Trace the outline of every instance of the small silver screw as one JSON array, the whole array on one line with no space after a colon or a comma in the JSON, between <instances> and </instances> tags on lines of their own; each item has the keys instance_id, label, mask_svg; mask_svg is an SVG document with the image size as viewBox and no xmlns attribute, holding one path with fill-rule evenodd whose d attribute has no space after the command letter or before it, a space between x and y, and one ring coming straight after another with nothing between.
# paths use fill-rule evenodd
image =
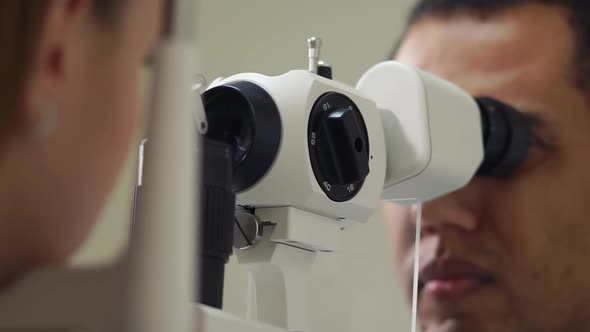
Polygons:
<instances>
[{"instance_id":1,"label":"small silver screw","mask_svg":"<svg viewBox=\"0 0 590 332\"><path fill-rule=\"evenodd\" d=\"M309 71L315 74L319 73L318 72L318 63L320 58L320 54L321 44L322 44L321 39L320 39L316 37L312 37L308 39L308 51L309 67Z\"/></svg>"}]
</instances>

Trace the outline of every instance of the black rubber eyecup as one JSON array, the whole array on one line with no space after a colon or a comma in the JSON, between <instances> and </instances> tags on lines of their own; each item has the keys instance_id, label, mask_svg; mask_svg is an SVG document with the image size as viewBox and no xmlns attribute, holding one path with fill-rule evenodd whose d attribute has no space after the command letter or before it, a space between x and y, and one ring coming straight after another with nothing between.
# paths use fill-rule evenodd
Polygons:
<instances>
[{"instance_id":1,"label":"black rubber eyecup","mask_svg":"<svg viewBox=\"0 0 590 332\"><path fill-rule=\"evenodd\" d=\"M530 143L530 136L528 124L523 115L510 106L492 98L481 97L476 99L479 106L482 119L482 125L485 148L485 153L484 160L477 173L478 176L497 177L507 177L511 175L520 167L527 157Z\"/></svg>"},{"instance_id":2,"label":"black rubber eyecup","mask_svg":"<svg viewBox=\"0 0 590 332\"><path fill-rule=\"evenodd\" d=\"M209 127L206 137L227 142L232 146L234 153L234 176L232 189L235 194L247 190L259 182L268 172L272 166L278 154L281 142L282 130L281 119L278 107L271 96L261 86L244 80L212 88L203 94L203 101Z\"/></svg>"}]
</instances>

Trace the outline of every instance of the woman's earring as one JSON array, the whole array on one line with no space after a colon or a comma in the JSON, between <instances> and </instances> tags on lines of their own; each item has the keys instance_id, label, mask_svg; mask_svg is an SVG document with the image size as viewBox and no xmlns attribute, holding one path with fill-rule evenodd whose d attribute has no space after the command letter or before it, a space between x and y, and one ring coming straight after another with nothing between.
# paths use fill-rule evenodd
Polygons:
<instances>
[{"instance_id":1,"label":"woman's earring","mask_svg":"<svg viewBox=\"0 0 590 332\"><path fill-rule=\"evenodd\" d=\"M33 135L36 140L40 140L47 137L55 130L56 124L57 106L55 102L51 101L47 101L39 107L38 114L38 118L37 122L34 126L33 131Z\"/></svg>"}]
</instances>

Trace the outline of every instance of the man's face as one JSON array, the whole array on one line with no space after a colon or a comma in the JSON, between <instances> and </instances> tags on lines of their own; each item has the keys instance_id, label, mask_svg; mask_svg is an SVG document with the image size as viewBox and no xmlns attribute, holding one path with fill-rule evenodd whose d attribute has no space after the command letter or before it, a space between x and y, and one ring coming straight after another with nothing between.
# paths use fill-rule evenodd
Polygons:
<instances>
[{"instance_id":1,"label":"man's face","mask_svg":"<svg viewBox=\"0 0 590 332\"><path fill-rule=\"evenodd\" d=\"M465 188L425 204L423 208L423 232L420 251L420 269L419 320L424 332L446 331L509 332L576 331L590 324L590 268L588 262L590 251L590 224L587 220L590 210L590 112L585 95L576 87L573 63L575 48L574 37L565 12L553 7L532 5L508 10L485 19L459 15L443 18L424 18L412 27L401 47L396 60L419 67L455 83L475 96L490 96L509 104L537 119L532 129L532 145L526 162L512 177L503 179L476 178ZM387 205L387 223L394 242L396 262L405 285L410 289L414 252L415 208Z\"/></svg>"}]
</instances>

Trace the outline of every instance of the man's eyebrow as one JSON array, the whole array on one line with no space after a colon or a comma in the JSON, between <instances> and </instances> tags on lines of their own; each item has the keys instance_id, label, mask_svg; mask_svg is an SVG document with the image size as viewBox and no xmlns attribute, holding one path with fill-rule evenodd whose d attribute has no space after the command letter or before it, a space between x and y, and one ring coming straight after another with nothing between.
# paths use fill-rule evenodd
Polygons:
<instances>
[{"instance_id":1,"label":"man's eyebrow","mask_svg":"<svg viewBox=\"0 0 590 332\"><path fill-rule=\"evenodd\" d=\"M517 110L523 117L530 131L530 137L532 145L549 150L555 150L558 146L558 137L555 131L555 125L537 112L530 110Z\"/></svg>"}]
</instances>

